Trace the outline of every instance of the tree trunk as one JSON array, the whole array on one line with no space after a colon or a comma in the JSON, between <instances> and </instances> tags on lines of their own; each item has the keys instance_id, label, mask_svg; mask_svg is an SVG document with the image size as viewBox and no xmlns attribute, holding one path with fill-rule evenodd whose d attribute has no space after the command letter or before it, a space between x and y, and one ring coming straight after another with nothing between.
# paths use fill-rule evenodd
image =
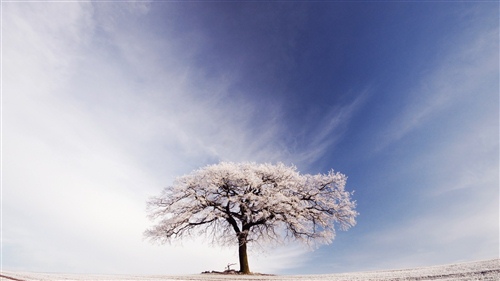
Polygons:
<instances>
[{"instance_id":1,"label":"tree trunk","mask_svg":"<svg viewBox=\"0 0 500 281\"><path fill-rule=\"evenodd\" d=\"M250 274L250 271L248 263L247 248L247 233L241 232L243 233L239 233L238 237L239 247L239 257L240 269L240 273L245 274Z\"/></svg>"}]
</instances>

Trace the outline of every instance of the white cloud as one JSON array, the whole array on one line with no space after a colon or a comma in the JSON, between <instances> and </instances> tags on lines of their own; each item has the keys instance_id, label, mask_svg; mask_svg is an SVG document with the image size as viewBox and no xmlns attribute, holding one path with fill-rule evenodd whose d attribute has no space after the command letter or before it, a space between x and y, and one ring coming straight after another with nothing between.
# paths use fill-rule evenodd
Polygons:
<instances>
[{"instance_id":1,"label":"white cloud","mask_svg":"<svg viewBox=\"0 0 500 281\"><path fill-rule=\"evenodd\" d=\"M234 249L221 250L208 247L200 241L193 241L177 246L156 247L142 240L142 233L149 223L145 216L144 206L146 198L157 193L177 176L199 166L219 160L284 161L281 146L272 141L281 130L277 119L266 121L280 111L262 112L251 100L231 98L227 90L231 77L222 77L215 81L205 81L202 73L191 68L189 60L176 59L175 48L169 48L168 38L158 39L140 29L126 29L133 24L120 26L128 20L138 22L141 15L147 13L147 6L132 10L126 5L112 5L111 9L102 3L5 3L3 15L3 153L2 210L4 267L24 270L117 273L194 273L204 270L221 269L236 258ZM273 261L273 268L281 268L297 258L298 254ZM258 271L258 266L266 266L265 261L252 268ZM160 52L165 60L158 62Z\"/></svg>"},{"instance_id":2,"label":"white cloud","mask_svg":"<svg viewBox=\"0 0 500 281\"><path fill-rule=\"evenodd\" d=\"M324 156L325 152L333 148L344 136L345 131L354 115L358 113L360 109L365 103L370 93L370 89L366 88L363 92L357 93L356 98L349 103L341 106L337 106L332 108L329 113L317 120L313 120L309 122L310 126L304 128L300 135L306 136L303 141L306 147L292 152L296 155L295 160L296 162L308 167L310 164Z\"/></svg>"},{"instance_id":3,"label":"white cloud","mask_svg":"<svg viewBox=\"0 0 500 281\"><path fill-rule=\"evenodd\" d=\"M287 270L287 269L300 267L308 262L311 250L304 245L298 244L294 244L292 245L282 245L278 247L274 247L264 252L252 251L249 254L250 261L258 271L263 273L272 272L279 273Z\"/></svg>"},{"instance_id":4,"label":"white cloud","mask_svg":"<svg viewBox=\"0 0 500 281\"><path fill-rule=\"evenodd\" d=\"M475 99L481 99L492 102L498 93L498 28L482 30L483 26L478 30L469 30L468 34L459 39L464 43L454 46L447 46L446 55L441 58L437 64L430 64L433 68L421 77L414 77L419 83L416 89L408 89L407 93L401 93L402 96L408 96L408 104L401 109L400 114L388 127L380 141L379 149L384 148L406 136L410 133L433 121L436 117L450 109L455 109L456 105L466 100Z\"/></svg>"},{"instance_id":5,"label":"white cloud","mask_svg":"<svg viewBox=\"0 0 500 281\"><path fill-rule=\"evenodd\" d=\"M499 203L498 82L498 25L493 29L481 27L459 35L461 44L448 47L447 54L435 63L429 62L436 67L428 71L424 76L414 78L419 81L417 87L400 94L408 100L407 106L400 109L393 122L377 137L380 143L377 152L386 157L400 156L392 162L395 168L392 174L386 173L389 179L385 185L372 187L395 192L394 202L384 201L387 205L380 207L388 210L385 218L374 218L380 223L366 235L362 235L363 242L346 257L350 261L366 265L365 269L398 268L447 263L499 257ZM363 222L363 213L361 213L359 227ZM398 186L389 186L397 182ZM366 210L373 206L365 206Z\"/></svg>"},{"instance_id":6,"label":"white cloud","mask_svg":"<svg viewBox=\"0 0 500 281\"><path fill-rule=\"evenodd\" d=\"M451 210L442 210L436 209L424 211L420 217L411 219L397 226L378 232L374 232L367 236L366 245L371 244L373 248L384 251L384 258L379 261L386 264L376 266L380 268L397 268L421 266L487 259L497 257L499 244L498 239L498 206L496 200L484 200L484 196L490 195L484 192L481 196L470 197L471 202L463 203L462 208L455 206L449 207ZM484 202L478 205L473 202L480 199ZM451 204L443 199L443 204ZM372 260L371 264L378 264Z\"/></svg>"},{"instance_id":7,"label":"white cloud","mask_svg":"<svg viewBox=\"0 0 500 281\"><path fill-rule=\"evenodd\" d=\"M463 189L489 189L491 192L498 191L499 177L499 167L498 156L499 150L498 135L499 131L498 126L498 113L493 113L477 120L473 127L463 131L448 139L445 145L426 155L422 155L418 161L421 166L427 165L431 169L440 170L440 173L432 175L431 179L433 183L427 190L431 195L435 196L446 195L446 193L459 191Z\"/></svg>"}]
</instances>

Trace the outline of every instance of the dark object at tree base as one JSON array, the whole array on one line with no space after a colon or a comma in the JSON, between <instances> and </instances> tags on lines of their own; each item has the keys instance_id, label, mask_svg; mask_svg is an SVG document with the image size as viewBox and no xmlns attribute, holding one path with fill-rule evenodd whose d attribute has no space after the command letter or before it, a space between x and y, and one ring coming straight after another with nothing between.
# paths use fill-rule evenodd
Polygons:
<instances>
[{"instance_id":1,"label":"dark object at tree base","mask_svg":"<svg viewBox=\"0 0 500 281\"><path fill-rule=\"evenodd\" d=\"M202 272L202 274L206 274L229 275L251 275L268 276L275 276L272 274L252 273L246 274L239 272L241 271L233 270L226 270L224 271L206 271Z\"/></svg>"}]
</instances>

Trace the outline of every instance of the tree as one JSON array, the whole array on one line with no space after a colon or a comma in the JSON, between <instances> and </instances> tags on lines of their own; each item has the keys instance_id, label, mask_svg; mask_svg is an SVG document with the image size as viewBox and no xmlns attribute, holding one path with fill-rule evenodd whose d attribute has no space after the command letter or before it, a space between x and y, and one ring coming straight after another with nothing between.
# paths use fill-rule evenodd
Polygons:
<instances>
[{"instance_id":1,"label":"tree","mask_svg":"<svg viewBox=\"0 0 500 281\"><path fill-rule=\"evenodd\" d=\"M283 164L229 163L224 162L208 166L176 179L172 186L165 188L159 196L150 198L147 203L149 216L155 225L144 233L146 237L161 243L170 242L175 239L193 235L208 235L216 245L238 245L240 273L250 274L246 245L250 242L263 242L295 239L310 243L331 243L335 235L335 224L339 225L343 231L356 224L355 218L358 214L355 210L356 202L351 200L351 193L344 190L346 179L345 175L331 171L327 174L301 175L294 166L287 166Z\"/></svg>"}]
</instances>

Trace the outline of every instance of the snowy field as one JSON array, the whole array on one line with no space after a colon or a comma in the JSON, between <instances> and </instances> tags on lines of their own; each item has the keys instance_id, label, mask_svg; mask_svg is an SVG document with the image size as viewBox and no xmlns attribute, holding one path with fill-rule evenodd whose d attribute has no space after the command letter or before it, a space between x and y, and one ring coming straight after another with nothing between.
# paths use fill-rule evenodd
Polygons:
<instances>
[{"instance_id":1,"label":"snowy field","mask_svg":"<svg viewBox=\"0 0 500 281\"><path fill-rule=\"evenodd\" d=\"M20 281L71 280L80 281L87 280L130 281L137 280L152 281L156 280L161 281L185 281L198 280L202 281L251 280L275 280L280 281L309 280L313 281L340 280L346 281L363 280L371 281L422 280L457 280L461 281L466 280L500 280L500 259L493 260L438 266L399 270L348 273L338 274L316 275L271 276L263 276L215 275L205 274L178 276L148 275L137 276L131 275L83 275L69 274L37 273L2 271L0 281L8 281L15 280Z\"/></svg>"}]
</instances>

